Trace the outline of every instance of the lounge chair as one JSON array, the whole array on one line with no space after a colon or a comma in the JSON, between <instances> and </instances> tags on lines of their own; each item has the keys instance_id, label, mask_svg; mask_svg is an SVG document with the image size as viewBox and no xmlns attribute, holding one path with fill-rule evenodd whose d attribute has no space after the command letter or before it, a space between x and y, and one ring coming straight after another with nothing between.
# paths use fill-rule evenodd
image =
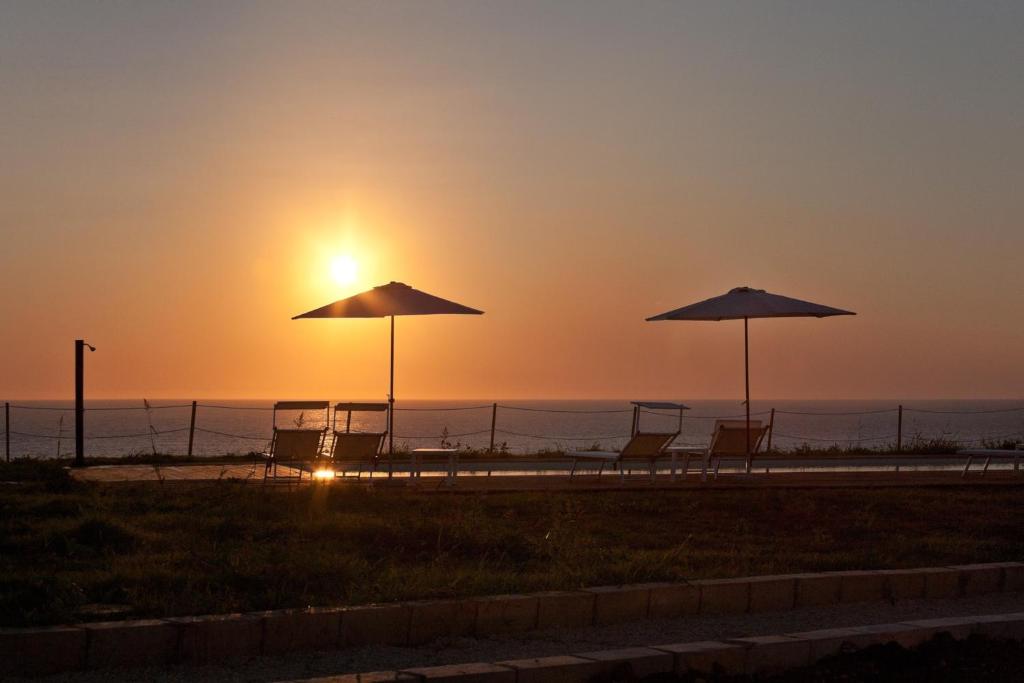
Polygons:
<instances>
[{"instance_id":1,"label":"lounge chair","mask_svg":"<svg viewBox=\"0 0 1024 683\"><path fill-rule=\"evenodd\" d=\"M353 412L387 412L390 406L386 403L339 403L335 405L332 431L333 439L330 455L334 469L343 474L353 466L357 469L357 480L364 469L371 472L376 469L388 430L380 432L351 432L351 420ZM336 429L339 411L347 414L344 432Z\"/></svg>"},{"instance_id":2,"label":"lounge chair","mask_svg":"<svg viewBox=\"0 0 1024 683\"><path fill-rule=\"evenodd\" d=\"M601 474L606 464L619 465L620 480L625 476L625 463L630 460L643 462L647 464L652 482L655 478L657 460L664 457L671 457L665 450L677 436L678 432L671 433L635 433L620 452L594 451L584 451L572 453L573 462L570 474L570 480L574 475L579 461L599 463L598 476Z\"/></svg>"},{"instance_id":3,"label":"lounge chair","mask_svg":"<svg viewBox=\"0 0 1024 683\"><path fill-rule=\"evenodd\" d=\"M284 477L302 479L303 472L309 472L312 480L313 474L326 459L322 451L327 431L327 416L330 404L326 401L281 401L274 404L272 421L273 425L273 435L266 461L264 480L271 476L278 479L278 465L290 467L295 473L288 472ZM293 411L324 410L323 428L307 428L300 426L293 428L279 428L276 424L276 413L283 410Z\"/></svg>"},{"instance_id":4,"label":"lounge chair","mask_svg":"<svg viewBox=\"0 0 1024 683\"><path fill-rule=\"evenodd\" d=\"M683 469L684 477L688 470L690 455L701 455L703 459L701 474L702 481L706 479L709 467L713 467L714 477L717 478L722 460L740 460L746 464L746 471L750 472L750 464L747 460L747 451L746 420L716 420L710 443L707 448L676 448L671 450L685 455ZM760 420L750 420L750 456L757 453L768 430Z\"/></svg>"}]
</instances>

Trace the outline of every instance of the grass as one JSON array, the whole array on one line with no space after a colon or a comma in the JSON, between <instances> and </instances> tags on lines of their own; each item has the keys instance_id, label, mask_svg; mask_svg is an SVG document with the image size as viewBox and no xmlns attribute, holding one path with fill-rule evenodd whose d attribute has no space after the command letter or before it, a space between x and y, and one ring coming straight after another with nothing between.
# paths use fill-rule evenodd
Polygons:
<instances>
[{"instance_id":1,"label":"grass","mask_svg":"<svg viewBox=\"0 0 1024 683\"><path fill-rule=\"evenodd\" d=\"M774 490L640 491L437 495L340 487L268 488L227 481L166 485L159 483L92 485L72 481L53 463L28 462L1 466L0 483L0 627L75 621L88 604L128 605L133 616L165 616L573 588L599 584L857 568L889 568L1021 559L1024 555L1024 489L1013 487L860 490Z\"/></svg>"}]
</instances>

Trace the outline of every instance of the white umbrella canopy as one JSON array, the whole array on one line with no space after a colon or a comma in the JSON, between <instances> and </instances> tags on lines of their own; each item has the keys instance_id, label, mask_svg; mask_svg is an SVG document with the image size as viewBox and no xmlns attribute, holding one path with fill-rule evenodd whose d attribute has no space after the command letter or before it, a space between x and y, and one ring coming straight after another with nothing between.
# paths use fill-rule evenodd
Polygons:
<instances>
[{"instance_id":1,"label":"white umbrella canopy","mask_svg":"<svg viewBox=\"0 0 1024 683\"><path fill-rule=\"evenodd\" d=\"M390 368L389 401L391 408L388 412L389 421L388 426L389 454L393 453L394 360L394 316L413 315L459 314L482 315L483 311L469 307L423 292L403 283L393 281L386 284L293 317L292 319L323 318L357 318L390 317Z\"/></svg>"},{"instance_id":2,"label":"white umbrella canopy","mask_svg":"<svg viewBox=\"0 0 1024 683\"><path fill-rule=\"evenodd\" d=\"M748 319L754 318L811 317L819 318L842 315L856 315L854 312L775 294L749 287L737 287L722 295L714 297L648 318L647 321L679 320L684 321L714 321L743 319L744 324L745 397L747 437L747 469L750 469L750 404Z\"/></svg>"}]
</instances>

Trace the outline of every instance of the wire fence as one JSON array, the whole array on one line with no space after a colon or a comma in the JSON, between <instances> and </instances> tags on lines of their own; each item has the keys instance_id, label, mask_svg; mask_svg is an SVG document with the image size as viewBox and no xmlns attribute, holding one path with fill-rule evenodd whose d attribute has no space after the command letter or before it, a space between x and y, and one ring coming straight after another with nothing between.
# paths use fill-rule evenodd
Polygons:
<instances>
[{"instance_id":1,"label":"wire fence","mask_svg":"<svg viewBox=\"0 0 1024 683\"><path fill-rule=\"evenodd\" d=\"M714 413L626 407L591 408L493 403L487 404L395 407L393 439L399 449L438 445L508 454L575 450L593 446L620 448L639 425L641 431L679 431L678 443L706 446L717 420L745 420L746 412ZM767 448L781 451L812 447L890 449L898 452L930 443L954 448L1024 441L1024 405L957 409L896 405L891 407L821 411L782 407L751 411L750 418L768 426ZM267 414L275 411L274 405L249 405L199 402L155 404L143 401L142 405L96 406L84 408L85 444L100 442L104 446L88 449L94 455L170 454L190 456L265 451L271 442L274 424ZM68 455L75 440L74 407L5 403L2 436L6 459L23 456L49 457ZM335 424L329 413L312 417L302 410L293 423L302 427L330 430ZM355 431L384 431L387 417L378 413L376 420L359 418L354 424Z\"/></svg>"}]
</instances>

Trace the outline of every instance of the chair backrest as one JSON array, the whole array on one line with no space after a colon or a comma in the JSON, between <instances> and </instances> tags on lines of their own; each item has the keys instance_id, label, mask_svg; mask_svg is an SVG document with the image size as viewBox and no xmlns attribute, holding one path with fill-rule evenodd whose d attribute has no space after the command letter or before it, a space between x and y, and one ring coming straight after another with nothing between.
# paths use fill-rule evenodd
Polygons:
<instances>
[{"instance_id":1,"label":"chair backrest","mask_svg":"<svg viewBox=\"0 0 1024 683\"><path fill-rule=\"evenodd\" d=\"M351 432L352 413L357 412L380 412L389 413L390 408L390 404L386 402L340 402L334 405L333 419L332 423L335 433L339 432L337 425L339 413L345 413L345 432ZM389 416L385 414L386 424L390 424Z\"/></svg>"},{"instance_id":2,"label":"chair backrest","mask_svg":"<svg viewBox=\"0 0 1024 683\"><path fill-rule=\"evenodd\" d=\"M711 455L745 455L747 451L746 420L716 420L709 451ZM751 453L756 453L767 430L760 420L750 420L750 447Z\"/></svg>"},{"instance_id":3,"label":"chair backrest","mask_svg":"<svg viewBox=\"0 0 1024 683\"><path fill-rule=\"evenodd\" d=\"M328 423L329 414L330 410L328 401L278 401L273 406L272 411L272 426L276 431L277 427L277 413L280 411L302 411L300 418L304 416L305 411L324 411L321 424L323 424L325 430ZM301 421L297 426L301 429Z\"/></svg>"},{"instance_id":4,"label":"chair backrest","mask_svg":"<svg viewBox=\"0 0 1024 683\"><path fill-rule=\"evenodd\" d=\"M363 433L334 431L331 458L337 461L372 461L380 453L386 433Z\"/></svg>"},{"instance_id":5,"label":"chair backrest","mask_svg":"<svg viewBox=\"0 0 1024 683\"><path fill-rule=\"evenodd\" d=\"M322 457L321 450L327 429L287 429L275 428L272 442L270 457L276 460L298 462L313 461Z\"/></svg>"},{"instance_id":6,"label":"chair backrest","mask_svg":"<svg viewBox=\"0 0 1024 683\"><path fill-rule=\"evenodd\" d=\"M649 458L659 456L679 433L636 433L620 452L620 459L631 458Z\"/></svg>"}]
</instances>

